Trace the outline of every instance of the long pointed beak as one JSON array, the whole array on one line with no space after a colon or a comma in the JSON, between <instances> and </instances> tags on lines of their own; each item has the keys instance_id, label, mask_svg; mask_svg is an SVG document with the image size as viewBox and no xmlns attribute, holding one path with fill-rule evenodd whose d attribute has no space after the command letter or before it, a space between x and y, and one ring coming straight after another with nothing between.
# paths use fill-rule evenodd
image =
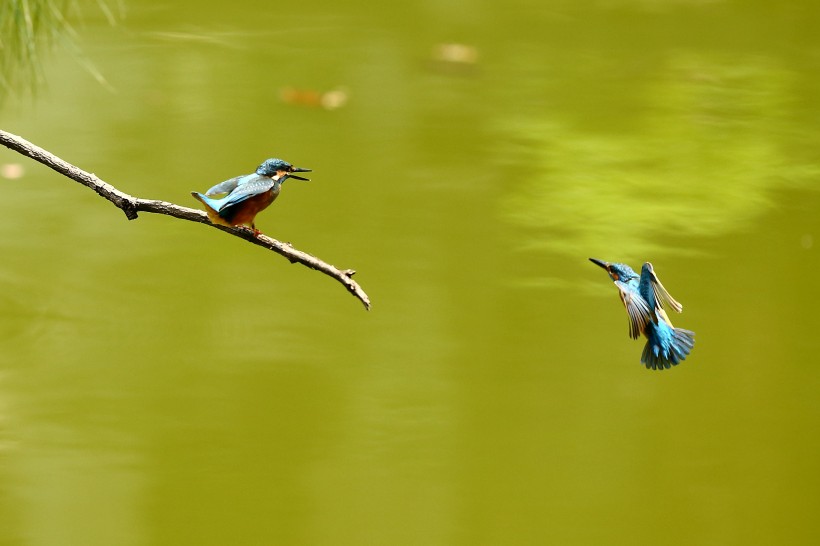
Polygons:
<instances>
[{"instance_id":1,"label":"long pointed beak","mask_svg":"<svg viewBox=\"0 0 820 546\"><path fill-rule=\"evenodd\" d=\"M609 264L608 262L594 258L589 258L590 261L606 270L608 270Z\"/></svg>"},{"instance_id":2,"label":"long pointed beak","mask_svg":"<svg viewBox=\"0 0 820 546\"><path fill-rule=\"evenodd\" d=\"M294 166L290 172L312 172L311 169L295 167ZM298 175L289 174L288 177L296 179L306 181L310 181L310 179L308 178L297 176Z\"/></svg>"}]
</instances>

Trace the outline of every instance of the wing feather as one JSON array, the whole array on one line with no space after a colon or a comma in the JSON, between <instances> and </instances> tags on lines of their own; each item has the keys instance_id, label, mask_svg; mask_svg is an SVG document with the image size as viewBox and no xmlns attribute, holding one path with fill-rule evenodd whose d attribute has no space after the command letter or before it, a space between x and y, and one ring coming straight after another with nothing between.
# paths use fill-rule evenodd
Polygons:
<instances>
[{"instance_id":1,"label":"wing feather","mask_svg":"<svg viewBox=\"0 0 820 546\"><path fill-rule=\"evenodd\" d=\"M220 207L220 211L244 201L252 197L268 191L274 186L275 181L269 178L260 176L255 176L251 179L242 183L226 197L224 198Z\"/></svg>"},{"instance_id":2,"label":"wing feather","mask_svg":"<svg viewBox=\"0 0 820 546\"><path fill-rule=\"evenodd\" d=\"M676 312L681 313L682 311L682 305L671 296L662 284L650 264L648 271L650 278L650 283L655 299L655 304L659 309L667 305Z\"/></svg>"},{"instance_id":3,"label":"wing feather","mask_svg":"<svg viewBox=\"0 0 820 546\"><path fill-rule=\"evenodd\" d=\"M642 334L651 318L649 305L636 291L623 282L615 281L614 283L618 289L620 297L628 313L630 326L630 337L636 339Z\"/></svg>"},{"instance_id":4,"label":"wing feather","mask_svg":"<svg viewBox=\"0 0 820 546\"><path fill-rule=\"evenodd\" d=\"M212 197L221 194L227 194L235 190L242 181L252 175L243 175L226 180L215 185L206 191L205 195Z\"/></svg>"}]
</instances>

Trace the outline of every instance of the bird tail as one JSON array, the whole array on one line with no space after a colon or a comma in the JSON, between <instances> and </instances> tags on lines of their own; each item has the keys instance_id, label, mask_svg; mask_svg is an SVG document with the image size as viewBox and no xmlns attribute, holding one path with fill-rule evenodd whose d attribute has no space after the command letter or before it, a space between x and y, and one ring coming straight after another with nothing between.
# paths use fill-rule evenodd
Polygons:
<instances>
[{"instance_id":1,"label":"bird tail","mask_svg":"<svg viewBox=\"0 0 820 546\"><path fill-rule=\"evenodd\" d=\"M653 335L647 336L647 341L642 354L641 362L649 369L663 370L678 364L688 356L694 345L695 332L680 328L668 328L669 332L664 332L665 335Z\"/></svg>"},{"instance_id":2,"label":"bird tail","mask_svg":"<svg viewBox=\"0 0 820 546\"><path fill-rule=\"evenodd\" d=\"M191 192L191 195L196 199L205 205L212 210L217 211L218 207L216 203L210 198L198 192Z\"/></svg>"},{"instance_id":3,"label":"bird tail","mask_svg":"<svg viewBox=\"0 0 820 546\"><path fill-rule=\"evenodd\" d=\"M215 200L198 192L191 192L192 196L203 204L205 205L205 210L212 224L231 225L219 215L219 203Z\"/></svg>"}]
</instances>

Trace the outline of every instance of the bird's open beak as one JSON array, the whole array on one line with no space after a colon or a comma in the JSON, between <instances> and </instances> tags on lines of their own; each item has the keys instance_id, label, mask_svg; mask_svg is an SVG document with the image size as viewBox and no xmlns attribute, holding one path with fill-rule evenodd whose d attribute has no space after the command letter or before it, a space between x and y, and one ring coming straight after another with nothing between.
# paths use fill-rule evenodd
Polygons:
<instances>
[{"instance_id":1,"label":"bird's open beak","mask_svg":"<svg viewBox=\"0 0 820 546\"><path fill-rule=\"evenodd\" d=\"M590 261L603 268L608 271L609 265L610 265L608 262L594 258L589 258Z\"/></svg>"},{"instance_id":2,"label":"bird's open beak","mask_svg":"<svg viewBox=\"0 0 820 546\"><path fill-rule=\"evenodd\" d=\"M289 173L287 177L305 181L310 181L310 179L308 178L303 177L295 175ZM289 172L311 172L311 169L303 168L293 167L291 171Z\"/></svg>"}]
</instances>

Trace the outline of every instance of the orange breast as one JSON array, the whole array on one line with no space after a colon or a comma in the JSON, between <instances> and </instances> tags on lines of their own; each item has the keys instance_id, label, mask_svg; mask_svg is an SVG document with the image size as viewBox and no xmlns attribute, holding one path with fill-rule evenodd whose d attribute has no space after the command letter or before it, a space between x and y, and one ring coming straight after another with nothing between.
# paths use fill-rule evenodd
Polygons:
<instances>
[{"instance_id":1,"label":"orange breast","mask_svg":"<svg viewBox=\"0 0 820 546\"><path fill-rule=\"evenodd\" d=\"M278 194L278 192L269 191L264 193L254 196L232 207L227 212L223 217L234 226L242 225L252 226L256 215L267 207L274 201Z\"/></svg>"}]
</instances>

